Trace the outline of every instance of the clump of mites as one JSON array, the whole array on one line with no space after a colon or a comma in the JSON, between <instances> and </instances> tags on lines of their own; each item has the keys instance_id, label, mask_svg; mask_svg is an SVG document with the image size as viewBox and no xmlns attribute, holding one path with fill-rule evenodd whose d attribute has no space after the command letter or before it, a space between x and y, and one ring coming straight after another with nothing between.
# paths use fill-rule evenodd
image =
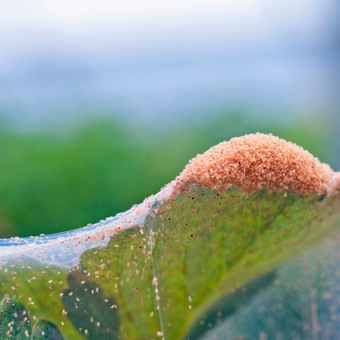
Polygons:
<instances>
[{"instance_id":1,"label":"clump of mites","mask_svg":"<svg viewBox=\"0 0 340 340\"><path fill-rule=\"evenodd\" d=\"M264 189L270 192L284 192L293 191L300 195L314 194L319 195L328 195L339 191L340 173L335 173L328 165L323 163L301 147L269 134L256 133L222 142L192 159L177 178L175 185L175 194L194 184L203 187L207 187L213 190L226 190L232 187L239 188L248 193Z\"/></svg>"}]
</instances>

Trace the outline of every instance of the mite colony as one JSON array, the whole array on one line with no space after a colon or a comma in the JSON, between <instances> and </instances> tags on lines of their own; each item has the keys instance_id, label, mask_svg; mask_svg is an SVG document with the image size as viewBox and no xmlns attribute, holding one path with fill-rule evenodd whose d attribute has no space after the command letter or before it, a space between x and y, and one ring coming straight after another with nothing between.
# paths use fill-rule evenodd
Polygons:
<instances>
[{"instance_id":1,"label":"mite colony","mask_svg":"<svg viewBox=\"0 0 340 340\"><path fill-rule=\"evenodd\" d=\"M270 192L276 191L281 192L293 191L301 195L311 194L324 195L330 190L339 191L339 173L335 173L328 165L323 163L301 147L274 136L257 133L231 139L227 142L225 141L213 147L191 160L176 180L175 194L194 184L203 187L208 187L214 190L226 190L232 187L239 188L248 193L264 189Z\"/></svg>"}]
</instances>

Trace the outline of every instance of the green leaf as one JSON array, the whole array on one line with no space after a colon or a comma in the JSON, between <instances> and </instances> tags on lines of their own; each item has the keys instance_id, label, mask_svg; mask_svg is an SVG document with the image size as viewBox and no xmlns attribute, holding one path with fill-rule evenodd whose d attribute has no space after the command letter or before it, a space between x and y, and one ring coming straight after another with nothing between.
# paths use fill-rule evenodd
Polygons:
<instances>
[{"instance_id":1,"label":"green leaf","mask_svg":"<svg viewBox=\"0 0 340 340\"><path fill-rule=\"evenodd\" d=\"M157 205L146 221L145 225L121 232L118 236L110 241L107 247L92 249L83 254L79 268L75 269L76 274L84 277L85 282L95 282L107 298L116 301L120 336L125 339L148 339L163 335L165 339L184 339L202 336L222 321L238 314L258 295L273 285L288 260L297 258L316 245L338 237L339 215L339 197L321 200L316 196L299 196L293 193L281 194L262 191L248 195L237 189L222 192L193 188L173 200ZM301 314L302 321L307 322L306 327L312 332L312 325L305 320ZM246 295L236 289L242 286L247 291ZM292 319L288 306L286 319ZM329 262L321 262L321 271ZM239 324L239 330L246 326L246 321L243 325ZM287 304L294 301L285 298ZM320 287L316 281L316 291ZM301 299L301 309L305 306ZM116 330L116 322L111 328ZM316 261L312 256L309 261Z\"/></svg>"},{"instance_id":2,"label":"green leaf","mask_svg":"<svg viewBox=\"0 0 340 340\"><path fill-rule=\"evenodd\" d=\"M325 198L261 191L247 194L238 189L221 191L192 187L172 199L154 203L144 223L119 232L106 246L96 247L82 253L79 265L68 270L25 257L12 258L0 265L0 293L12 297L1 303L0 326L3 332L10 331L8 324L13 323L17 338L32 330L34 338L97 339L225 339L225 334L229 334L228 338L286 338L337 337L340 333L337 321L340 316L338 282L340 247L339 227L340 223L339 196ZM59 247L48 249L50 255L57 254ZM24 312L30 322L22 325ZM19 311L15 318L13 310ZM77 238L75 244L82 245Z\"/></svg>"},{"instance_id":3,"label":"green leaf","mask_svg":"<svg viewBox=\"0 0 340 340\"><path fill-rule=\"evenodd\" d=\"M16 303L24 307L32 324L41 319L52 322L56 325L60 326L60 330L66 339L73 338L82 338L78 331L74 329L71 323L63 314L64 307L61 300L60 295L67 286L65 268L44 264L36 260L29 258L15 258L2 263L0 267L0 294L6 294L13 298Z\"/></svg>"},{"instance_id":4,"label":"green leaf","mask_svg":"<svg viewBox=\"0 0 340 340\"><path fill-rule=\"evenodd\" d=\"M210 331L203 327L201 323L196 323L186 338L191 339L199 338L203 340L228 338L233 339L253 339L257 338L272 339L312 339L316 338L337 339L340 333L340 328L338 320L340 314L339 295L339 277L340 265L338 259L340 255L339 246L339 240L330 240L323 244L313 248L299 256L292 261L289 261L273 272L268 273L236 290L235 293L229 295L229 300L227 304L223 299L219 301L209 310L204 321L211 323ZM248 303L231 315L225 314L224 306L233 306L232 299L238 303L246 299ZM253 287L260 280L264 280L269 277L265 286L256 287L256 295L252 297Z\"/></svg>"},{"instance_id":5,"label":"green leaf","mask_svg":"<svg viewBox=\"0 0 340 340\"><path fill-rule=\"evenodd\" d=\"M30 323L27 312L24 306L19 302L12 298L5 296L0 303L0 334L3 338L26 339L30 336L31 332L31 328Z\"/></svg>"},{"instance_id":6,"label":"green leaf","mask_svg":"<svg viewBox=\"0 0 340 340\"><path fill-rule=\"evenodd\" d=\"M155 311L154 292L152 287L153 271L148 242L148 237L145 233L144 228L137 228L121 232L116 238L112 239L106 248L98 248L92 249L84 253L81 258L81 267L69 273L68 279L73 281L72 277L83 277L83 282L79 284L80 279L77 279L78 287L75 291L74 296L82 300L84 295L83 285L90 281L95 282L99 291L104 293L108 302L103 299L99 303L105 302L102 311L105 314L112 310L114 311L115 315L110 324L110 333L116 333L119 325L119 335L127 339L150 338L151 334L155 335L159 329L159 321L157 312ZM95 308L94 304L93 306L87 308ZM71 285L74 287L76 283ZM76 294L81 290L81 293Z\"/></svg>"},{"instance_id":7,"label":"green leaf","mask_svg":"<svg viewBox=\"0 0 340 340\"><path fill-rule=\"evenodd\" d=\"M64 305L67 312L67 317L71 320L75 327L81 331L88 339L118 339L120 326L116 308L115 309L116 303L113 299L106 299L100 288L97 284L88 281L86 276L79 272L75 271L68 274L68 280L69 288L64 291L62 299Z\"/></svg>"},{"instance_id":8,"label":"green leaf","mask_svg":"<svg viewBox=\"0 0 340 340\"><path fill-rule=\"evenodd\" d=\"M39 322L37 322L33 328L33 331L31 339L34 340L42 340L46 339L47 340L63 340L63 338L58 328L51 322L44 320L39 320Z\"/></svg>"}]
</instances>

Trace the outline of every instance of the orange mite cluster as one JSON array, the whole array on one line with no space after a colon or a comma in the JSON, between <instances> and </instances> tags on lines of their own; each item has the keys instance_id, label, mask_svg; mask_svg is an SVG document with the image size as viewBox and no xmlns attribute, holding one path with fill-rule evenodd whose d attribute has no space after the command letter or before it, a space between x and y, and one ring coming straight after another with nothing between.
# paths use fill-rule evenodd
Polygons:
<instances>
[{"instance_id":1,"label":"orange mite cluster","mask_svg":"<svg viewBox=\"0 0 340 340\"><path fill-rule=\"evenodd\" d=\"M232 139L227 142L225 141L211 148L204 153L191 160L176 180L175 189L177 193L189 186L195 184L201 187L208 187L214 190L225 190L232 187L239 188L248 193L263 189L280 192L287 191L293 191L300 195L313 194L322 195L326 193L330 182L336 177L340 177L328 165L323 163L301 147L269 134L256 133Z\"/></svg>"}]
</instances>

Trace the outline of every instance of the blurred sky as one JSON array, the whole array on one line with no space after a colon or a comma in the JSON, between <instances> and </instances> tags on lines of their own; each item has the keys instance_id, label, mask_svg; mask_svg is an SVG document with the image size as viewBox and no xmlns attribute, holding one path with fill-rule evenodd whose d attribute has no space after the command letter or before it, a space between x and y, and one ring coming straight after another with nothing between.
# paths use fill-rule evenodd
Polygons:
<instances>
[{"instance_id":1,"label":"blurred sky","mask_svg":"<svg viewBox=\"0 0 340 340\"><path fill-rule=\"evenodd\" d=\"M170 1L152 0L99 1L81 0L0 0L0 115L13 118L27 126L39 126L59 120L70 121L90 113L114 115L120 119L154 125L167 125L186 116L208 116L221 109L243 109L254 114L263 113L279 117L283 115L321 115L339 122L339 90L340 68L339 64L340 8L338 0L238 0L232 1L174 0Z\"/></svg>"}]
</instances>

